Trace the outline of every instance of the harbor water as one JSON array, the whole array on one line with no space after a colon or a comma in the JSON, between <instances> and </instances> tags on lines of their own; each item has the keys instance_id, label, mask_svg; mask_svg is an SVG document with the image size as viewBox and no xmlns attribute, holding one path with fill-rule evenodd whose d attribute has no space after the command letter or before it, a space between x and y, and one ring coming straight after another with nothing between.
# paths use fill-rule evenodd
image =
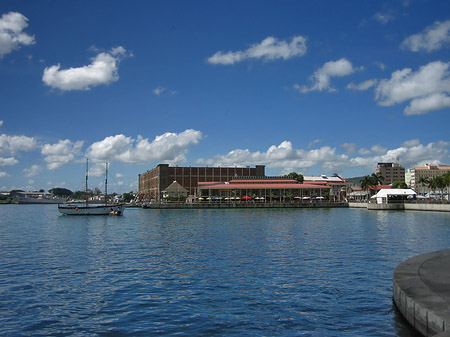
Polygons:
<instances>
[{"instance_id":1,"label":"harbor water","mask_svg":"<svg viewBox=\"0 0 450 337\"><path fill-rule=\"evenodd\" d=\"M0 336L9 336L266 336L418 336L395 309L392 300L392 277L394 268L403 261L415 255L450 248L450 214L433 212L371 211L364 209L300 209L170 210L127 209L122 217L75 217L59 215L56 205L0 205Z\"/></svg>"}]
</instances>

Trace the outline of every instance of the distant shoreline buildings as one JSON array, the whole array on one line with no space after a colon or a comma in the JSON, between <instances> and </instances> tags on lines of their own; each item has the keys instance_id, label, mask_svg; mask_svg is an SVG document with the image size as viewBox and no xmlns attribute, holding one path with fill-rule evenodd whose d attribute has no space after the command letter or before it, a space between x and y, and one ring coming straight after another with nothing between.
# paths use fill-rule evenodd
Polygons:
<instances>
[{"instance_id":1,"label":"distant shoreline buildings","mask_svg":"<svg viewBox=\"0 0 450 337\"><path fill-rule=\"evenodd\" d=\"M218 200L230 200L244 198L260 200L273 200L284 201L288 199L326 198L331 201L347 201L347 195L358 190L350 180L340 177L336 174L330 177L325 175L315 176L304 176L303 181L299 182L292 178L284 176L274 177L265 176L265 165L238 167L213 167L171 166L167 164L159 164L154 168L138 175L138 202L161 202L172 199L181 198L189 202L194 202L199 199ZM374 172L383 177L382 185L377 188L388 188L396 182L403 182L417 192L423 192L425 186L421 177L431 179L445 174L450 171L450 165L443 165L427 164L423 166L415 166L405 172L405 168L398 161L394 163L390 162L379 162ZM357 193L366 193L361 190Z\"/></svg>"}]
</instances>

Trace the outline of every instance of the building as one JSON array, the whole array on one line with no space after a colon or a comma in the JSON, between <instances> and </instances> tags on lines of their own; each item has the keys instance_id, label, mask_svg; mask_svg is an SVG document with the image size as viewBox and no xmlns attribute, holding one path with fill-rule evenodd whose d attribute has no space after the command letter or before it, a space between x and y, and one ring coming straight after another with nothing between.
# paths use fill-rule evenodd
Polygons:
<instances>
[{"instance_id":1,"label":"building","mask_svg":"<svg viewBox=\"0 0 450 337\"><path fill-rule=\"evenodd\" d=\"M226 182L199 182L199 198L201 202L258 202L262 203L267 202L303 202L313 200L323 200L329 198L331 187L325 184L300 183L295 179L287 177L246 177L238 177Z\"/></svg>"},{"instance_id":2,"label":"building","mask_svg":"<svg viewBox=\"0 0 450 337\"><path fill-rule=\"evenodd\" d=\"M231 180L235 177L265 177L265 165L258 165L255 167L197 167L172 167L167 164L159 164L158 166L142 174L139 174L139 193L138 199L141 201L156 201L158 202L162 200L162 191L175 181L185 188L188 192L188 195L197 195L199 182L226 182Z\"/></svg>"},{"instance_id":3,"label":"building","mask_svg":"<svg viewBox=\"0 0 450 337\"><path fill-rule=\"evenodd\" d=\"M182 200L186 199L188 195L188 190L182 186L176 181L173 182L173 183L169 185L166 189L162 191L162 198L165 200L175 199Z\"/></svg>"},{"instance_id":4,"label":"building","mask_svg":"<svg viewBox=\"0 0 450 337\"><path fill-rule=\"evenodd\" d=\"M337 175L334 175L330 177L326 175L321 175L319 176L304 176L304 183L309 184L321 185L330 187L330 199L336 201L340 201L345 200L346 196L347 188L347 184L346 180L342 178Z\"/></svg>"},{"instance_id":5,"label":"building","mask_svg":"<svg viewBox=\"0 0 450 337\"><path fill-rule=\"evenodd\" d=\"M450 165L445 165L427 164L424 166L415 166L411 174L411 188L418 192L423 192L424 190L428 190L428 185L420 182L422 176L427 179L430 180L443 175L450 171Z\"/></svg>"},{"instance_id":6,"label":"building","mask_svg":"<svg viewBox=\"0 0 450 337\"><path fill-rule=\"evenodd\" d=\"M378 163L376 170L376 173L381 175L384 179L383 180L383 184L385 185L389 185L397 181L401 181L401 182L405 181L405 169L398 163Z\"/></svg>"}]
</instances>

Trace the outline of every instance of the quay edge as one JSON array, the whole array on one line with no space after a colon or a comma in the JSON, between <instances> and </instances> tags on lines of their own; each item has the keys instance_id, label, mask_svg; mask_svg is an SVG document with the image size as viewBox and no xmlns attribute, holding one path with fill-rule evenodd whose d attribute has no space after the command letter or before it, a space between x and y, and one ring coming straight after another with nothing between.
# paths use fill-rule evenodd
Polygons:
<instances>
[{"instance_id":1,"label":"quay edge","mask_svg":"<svg viewBox=\"0 0 450 337\"><path fill-rule=\"evenodd\" d=\"M450 249L421 255L413 257L403 262L395 269L393 277L393 299L395 304L402 314L410 324L424 336L446 337L450 337Z\"/></svg>"}]
</instances>

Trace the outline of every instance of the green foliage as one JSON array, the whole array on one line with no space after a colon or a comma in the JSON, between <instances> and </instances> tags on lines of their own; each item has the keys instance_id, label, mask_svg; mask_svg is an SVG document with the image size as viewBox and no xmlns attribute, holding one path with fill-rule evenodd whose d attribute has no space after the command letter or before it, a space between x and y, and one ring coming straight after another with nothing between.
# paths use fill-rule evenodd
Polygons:
<instances>
[{"instance_id":1,"label":"green foliage","mask_svg":"<svg viewBox=\"0 0 450 337\"><path fill-rule=\"evenodd\" d=\"M71 195L72 199L77 200L85 200L86 198L86 192L84 191L76 191ZM88 191L88 197L93 195L92 191Z\"/></svg>"},{"instance_id":2,"label":"green foliage","mask_svg":"<svg viewBox=\"0 0 450 337\"><path fill-rule=\"evenodd\" d=\"M49 192L54 194L55 196L66 197L70 196L74 193L73 192L65 188L57 188L59 187L51 189L50 188Z\"/></svg>"},{"instance_id":3,"label":"green foliage","mask_svg":"<svg viewBox=\"0 0 450 337\"><path fill-rule=\"evenodd\" d=\"M133 192L128 192L130 193L124 193L122 197L124 202L127 203L129 203L133 198Z\"/></svg>"},{"instance_id":4,"label":"green foliage","mask_svg":"<svg viewBox=\"0 0 450 337\"><path fill-rule=\"evenodd\" d=\"M299 183L303 183L304 179L304 176L302 174L294 172L292 172L287 175L287 176L291 178L296 179Z\"/></svg>"},{"instance_id":5,"label":"green foliage","mask_svg":"<svg viewBox=\"0 0 450 337\"><path fill-rule=\"evenodd\" d=\"M391 187L393 188L400 189L407 189L408 187L406 183L407 182L401 181L395 181L392 185Z\"/></svg>"}]
</instances>

